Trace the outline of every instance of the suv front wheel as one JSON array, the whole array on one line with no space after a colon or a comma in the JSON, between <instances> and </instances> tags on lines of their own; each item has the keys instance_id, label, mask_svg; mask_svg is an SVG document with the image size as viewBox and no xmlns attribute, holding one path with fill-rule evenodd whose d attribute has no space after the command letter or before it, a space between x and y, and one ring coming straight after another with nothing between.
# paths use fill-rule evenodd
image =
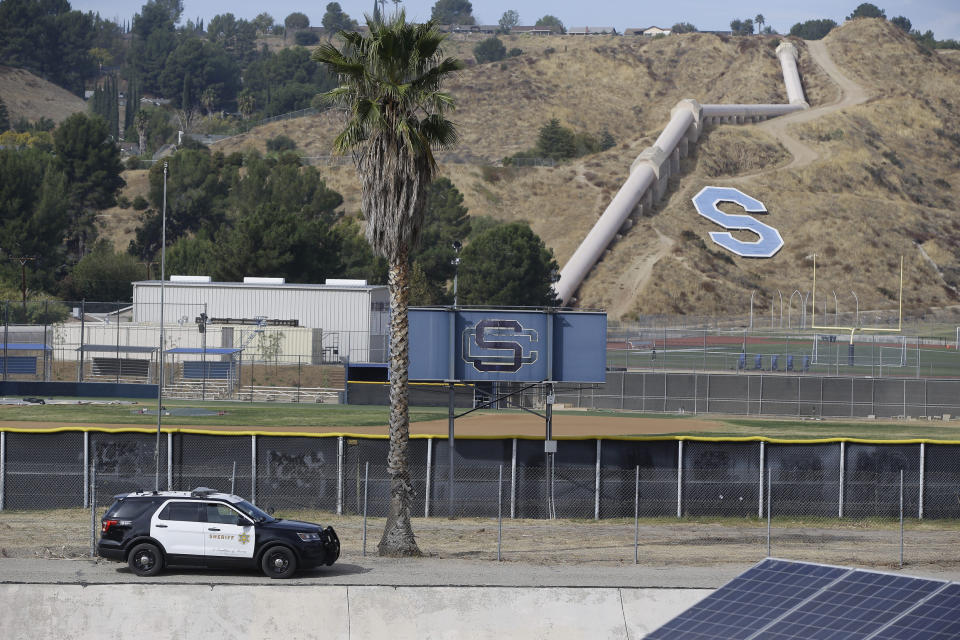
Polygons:
<instances>
[{"instance_id":1,"label":"suv front wheel","mask_svg":"<svg viewBox=\"0 0 960 640\"><path fill-rule=\"evenodd\" d=\"M264 554L261 560L261 568L265 575L271 578L289 578L295 573L297 566L296 557L290 549L282 546L275 546L267 550Z\"/></svg>"},{"instance_id":2,"label":"suv front wheel","mask_svg":"<svg viewBox=\"0 0 960 640\"><path fill-rule=\"evenodd\" d=\"M159 573L162 568L163 564L162 554L157 546L151 543L142 543L135 546L131 551L128 558L128 564L131 570L138 576L153 576Z\"/></svg>"}]
</instances>

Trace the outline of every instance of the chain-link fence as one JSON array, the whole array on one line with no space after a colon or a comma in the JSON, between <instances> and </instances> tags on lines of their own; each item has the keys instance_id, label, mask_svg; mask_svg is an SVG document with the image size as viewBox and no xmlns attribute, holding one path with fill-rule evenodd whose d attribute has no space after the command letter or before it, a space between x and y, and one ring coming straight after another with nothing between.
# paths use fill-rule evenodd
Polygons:
<instances>
[{"instance_id":1,"label":"chain-link fence","mask_svg":"<svg viewBox=\"0 0 960 640\"><path fill-rule=\"evenodd\" d=\"M453 554L492 557L498 548L505 559L559 560L568 556L622 562L637 557L651 563L709 562L711 557L747 562L767 554L839 563L890 565L905 563L960 563L960 467L956 464L960 446L949 444L870 444L861 442L813 443L612 440L560 441L557 453L547 458L538 440L458 440L452 485L445 439L412 439L409 472L414 494L412 509L424 545L435 544ZM69 431L50 433L0 432L0 553L59 556L83 554L97 537L100 516L116 494L151 488L189 490L201 485L236 493L279 515L332 522L347 531L357 551L364 521L375 530L388 513L391 478L384 463L389 441L379 438L280 436L224 436L201 433L162 433L156 458L156 434L144 432Z\"/></svg>"}]
</instances>

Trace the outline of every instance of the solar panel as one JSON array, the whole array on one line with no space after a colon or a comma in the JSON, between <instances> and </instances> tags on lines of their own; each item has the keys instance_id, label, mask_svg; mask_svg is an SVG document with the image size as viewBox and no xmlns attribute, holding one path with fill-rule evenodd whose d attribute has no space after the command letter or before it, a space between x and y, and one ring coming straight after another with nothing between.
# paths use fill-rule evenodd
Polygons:
<instances>
[{"instance_id":1,"label":"solar panel","mask_svg":"<svg viewBox=\"0 0 960 640\"><path fill-rule=\"evenodd\" d=\"M850 572L850 569L774 559L767 559L752 568L646 637L650 639L686 638L692 640L734 640L747 638L790 610L802 603L838 578Z\"/></svg>"},{"instance_id":2,"label":"solar panel","mask_svg":"<svg viewBox=\"0 0 960 640\"><path fill-rule=\"evenodd\" d=\"M761 632L757 637L772 640L801 639L809 640L816 639L833 640L865 638L882 627L943 586L944 582L904 576L864 571L854 571L825 588Z\"/></svg>"},{"instance_id":3,"label":"solar panel","mask_svg":"<svg viewBox=\"0 0 960 640\"><path fill-rule=\"evenodd\" d=\"M949 640L960 638L960 584L952 583L933 595L874 636L878 640Z\"/></svg>"}]
</instances>

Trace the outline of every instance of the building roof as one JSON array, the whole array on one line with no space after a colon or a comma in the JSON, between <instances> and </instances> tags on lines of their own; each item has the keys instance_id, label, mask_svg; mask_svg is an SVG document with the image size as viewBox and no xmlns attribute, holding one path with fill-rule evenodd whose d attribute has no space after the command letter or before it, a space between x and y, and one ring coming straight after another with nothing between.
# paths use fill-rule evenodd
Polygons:
<instances>
[{"instance_id":1,"label":"building roof","mask_svg":"<svg viewBox=\"0 0 960 640\"><path fill-rule=\"evenodd\" d=\"M572 27L568 29L567 34L570 35L579 35L594 34L598 35L607 34L615 34L616 30L615 27L607 26L587 26L585 27Z\"/></svg>"}]
</instances>

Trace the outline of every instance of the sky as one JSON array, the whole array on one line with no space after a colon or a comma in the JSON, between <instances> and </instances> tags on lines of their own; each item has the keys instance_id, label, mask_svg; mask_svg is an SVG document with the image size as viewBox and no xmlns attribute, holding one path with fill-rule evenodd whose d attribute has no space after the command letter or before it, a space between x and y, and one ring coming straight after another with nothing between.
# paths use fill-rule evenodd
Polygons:
<instances>
[{"instance_id":1,"label":"sky","mask_svg":"<svg viewBox=\"0 0 960 640\"><path fill-rule=\"evenodd\" d=\"M677 22L689 22L702 30L728 30L730 20L752 18L761 13L768 24L781 33L787 33L793 24L811 19L829 18L840 23L861 1L811 0L787 2L745 2L741 0L680 0L642 5L635 0L596 0L589 2L558 3L554 0L478 0L472 2L474 16L480 24L496 24L506 9L519 11L520 24L532 24L546 13L559 17L566 27L591 26L615 27L620 32L627 28L655 26L668 27ZM217 14L230 12L239 18L251 19L265 10L280 24L290 12L301 11L309 17L312 25L319 26L328 0L309 3L295 0L184 0L184 20L201 18L207 21ZM960 39L960 0L916 0L880 1L874 0L874 4L885 10L888 18L901 15L910 19L914 28L923 31L932 30L938 39ZM144 2L137 0L71 0L72 7L84 11L94 11L109 19L129 20ZM418 21L428 19L436 0L407 0L401 3L410 18ZM341 8L354 19L361 20L363 14L372 12L373 0L340 0ZM394 5L387 1L387 9Z\"/></svg>"}]
</instances>

